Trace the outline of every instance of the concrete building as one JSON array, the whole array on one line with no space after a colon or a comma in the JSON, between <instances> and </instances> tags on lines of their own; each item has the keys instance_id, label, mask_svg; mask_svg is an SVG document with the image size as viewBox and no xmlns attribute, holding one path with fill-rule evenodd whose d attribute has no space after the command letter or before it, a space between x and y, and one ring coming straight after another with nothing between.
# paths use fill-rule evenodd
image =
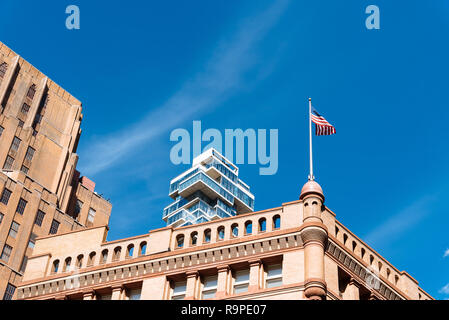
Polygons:
<instances>
[{"instance_id":1,"label":"concrete building","mask_svg":"<svg viewBox=\"0 0 449 320\"><path fill-rule=\"evenodd\" d=\"M76 151L81 132L82 108L79 101L6 46L0 42L0 165L1 169L0 176L0 298L7 299L13 298L36 242L36 238L53 234L108 224L112 205L94 191L95 183L80 174L76 169L78 158Z\"/></svg>"},{"instance_id":2,"label":"concrete building","mask_svg":"<svg viewBox=\"0 0 449 320\"><path fill-rule=\"evenodd\" d=\"M407 299L424 300L432 299L406 271L400 271L355 235L336 219L336 215L324 205L324 193L316 181L308 181L302 189L298 200L283 204L279 207L175 228L170 226L155 230L139 236L115 241L106 241L108 227L102 226L56 235L50 235L37 239L33 255L29 260L22 283L18 289L18 299L37 300L56 299L83 300L128 299L306 299L403 300Z\"/></svg>"},{"instance_id":3,"label":"concrete building","mask_svg":"<svg viewBox=\"0 0 449 320\"><path fill-rule=\"evenodd\" d=\"M254 196L249 190L251 189L238 177L238 167L237 167L214 149L209 149L193 160L192 168L173 179L170 183L169 196L175 201L163 210L163 220L170 226L176 227L181 226L185 226L218 219L230 217L244 213L252 212L254 208Z\"/></svg>"}]
</instances>

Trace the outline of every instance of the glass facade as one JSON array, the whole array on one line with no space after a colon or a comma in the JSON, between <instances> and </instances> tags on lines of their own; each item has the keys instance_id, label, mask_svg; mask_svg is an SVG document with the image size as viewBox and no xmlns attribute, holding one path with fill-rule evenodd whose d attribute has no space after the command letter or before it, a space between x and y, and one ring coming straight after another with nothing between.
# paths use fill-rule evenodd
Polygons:
<instances>
[{"instance_id":1,"label":"glass facade","mask_svg":"<svg viewBox=\"0 0 449 320\"><path fill-rule=\"evenodd\" d=\"M224 218L231 217L241 213L253 212L254 206L254 196L250 193L249 188L238 176L238 168L228 161L215 150L211 149L194 159L193 167L170 182L169 195L174 201L163 210L163 220L166 221L167 225L176 227L194 224Z\"/></svg>"}]
</instances>

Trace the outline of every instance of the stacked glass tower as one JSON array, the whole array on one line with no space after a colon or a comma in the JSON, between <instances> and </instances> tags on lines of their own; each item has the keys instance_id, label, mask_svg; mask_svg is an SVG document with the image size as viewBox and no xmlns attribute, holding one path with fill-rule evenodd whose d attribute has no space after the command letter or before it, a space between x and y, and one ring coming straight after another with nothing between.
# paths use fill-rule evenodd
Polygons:
<instances>
[{"instance_id":1,"label":"stacked glass tower","mask_svg":"<svg viewBox=\"0 0 449 320\"><path fill-rule=\"evenodd\" d=\"M237 167L214 149L209 149L193 160L192 168L191 168L172 180L170 183L169 196L175 201L163 210L163 220L170 226L176 227L194 224L233 216L244 213L251 212L254 210L254 195L250 192L249 187L238 176L238 167Z\"/></svg>"}]
</instances>

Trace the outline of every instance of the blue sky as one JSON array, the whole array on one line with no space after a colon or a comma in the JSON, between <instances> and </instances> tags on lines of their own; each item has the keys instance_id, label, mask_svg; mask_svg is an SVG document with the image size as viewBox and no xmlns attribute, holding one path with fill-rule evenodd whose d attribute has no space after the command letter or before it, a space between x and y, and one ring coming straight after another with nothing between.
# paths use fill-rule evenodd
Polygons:
<instances>
[{"instance_id":1,"label":"blue sky","mask_svg":"<svg viewBox=\"0 0 449 320\"><path fill-rule=\"evenodd\" d=\"M174 143L169 141L170 132L177 127L192 130L192 120L201 120L203 128L279 129L279 171L273 176L259 176L259 165L240 165L240 174L256 196L256 210L266 209L297 199L308 172L307 97L312 96L314 105L337 129L336 136L314 138L315 174L326 195L326 203L343 223L401 270L405 270L418 280L423 288L437 298L449 299L449 242L447 237L449 224L447 193L449 189L448 107L449 5L447 1L307 1L126 1L57 1L2 0L0 14L0 39L18 53L83 102L84 116L79 150L81 172L97 182L97 190L113 203L108 240L141 234L164 225L161 217L162 209L171 202L167 194L169 180L185 170L186 166L175 166L169 160L169 152ZM81 30L65 29L65 7L71 4L79 5L81 13ZM380 30L366 30L365 7L374 3L380 7Z\"/></svg>"}]
</instances>

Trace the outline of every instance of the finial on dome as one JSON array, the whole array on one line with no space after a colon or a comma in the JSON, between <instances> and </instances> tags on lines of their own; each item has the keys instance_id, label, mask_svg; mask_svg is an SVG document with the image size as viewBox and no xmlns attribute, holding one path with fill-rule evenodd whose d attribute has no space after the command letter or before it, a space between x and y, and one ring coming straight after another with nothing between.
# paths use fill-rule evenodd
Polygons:
<instances>
[{"instance_id":1,"label":"finial on dome","mask_svg":"<svg viewBox=\"0 0 449 320\"><path fill-rule=\"evenodd\" d=\"M306 195L314 194L322 198L322 199L324 203L324 196L323 191L321 187L317 182L313 180L309 180L309 181L305 183L301 191L300 198L298 199L302 200Z\"/></svg>"}]
</instances>

